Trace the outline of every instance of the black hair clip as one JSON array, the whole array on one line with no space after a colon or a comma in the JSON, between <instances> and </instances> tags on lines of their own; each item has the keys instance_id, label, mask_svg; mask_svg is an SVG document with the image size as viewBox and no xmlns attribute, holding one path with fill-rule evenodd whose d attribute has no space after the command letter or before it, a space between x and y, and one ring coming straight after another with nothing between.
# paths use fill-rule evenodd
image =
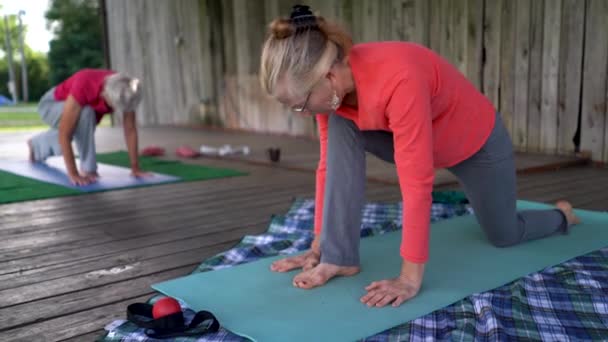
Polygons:
<instances>
[{"instance_id":1,"label":"black hair clip","mask_svg":"<svg viewBox=\"0 0 608 342\"><path fill-rule=\"evenodd\" d=\"M290 15L290 19L296 29L296 33L306 30L311 29L318 29L318 25L316 17L310 9L310 7L305 5L295 5L292 7L292 11Z\"/></svg>"}]
</instances>

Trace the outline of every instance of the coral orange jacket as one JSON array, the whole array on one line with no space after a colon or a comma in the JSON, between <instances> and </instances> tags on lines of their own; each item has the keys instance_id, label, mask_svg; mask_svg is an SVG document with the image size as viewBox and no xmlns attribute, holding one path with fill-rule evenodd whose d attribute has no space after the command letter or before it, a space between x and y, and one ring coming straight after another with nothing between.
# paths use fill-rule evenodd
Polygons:
<instances>
[{"instance_id":1,"label":"coral orange jacket","mask_svg":"<svg viewBox=\"0 0 608 342\"><path fill-rule=\"evenodd\" d=\"M357 109L341 106L336 113L353 121L360 130L383 130L393 133L394 156L403 202L403 231L400 253L404 259L417 263L424 263L428 260L430 217L435 169L453 166L475 154L485 143L494 127L496 110L493 104L456 68L436 53L420 45L406 42L376 42L354 45L348 57L357 92L358 104ZM327 157L328 118L327 114L317 114L321 151L316 177L316 193L315 234L332 227L322 227L322 221Z\"/></svg>"}]
</instances>

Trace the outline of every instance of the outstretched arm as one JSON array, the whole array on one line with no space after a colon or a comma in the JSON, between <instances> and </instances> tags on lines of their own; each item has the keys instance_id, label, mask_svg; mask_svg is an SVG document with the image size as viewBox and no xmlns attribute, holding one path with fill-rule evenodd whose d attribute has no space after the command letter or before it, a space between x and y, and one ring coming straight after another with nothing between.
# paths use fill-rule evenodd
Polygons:
<instances>
[{"instance_id":1,"label":"outstretched arm","mask_svg":"<svg viewBox=\"0 0 608 342\"><path fill-rule=\"evenodd\" d=\"M139 167L138 154L138 133L136 123L136 117L134 112L125 112L123 119L123 125L125 140L129 156L132 176L139 177L147 175L147 174L141 171Z\"/></svg>"},{"instance_id":2,"label":"outstretched arm","mask_svg":"<svg viewBox=\"0 0 608 342\"><path fill-rule=\"evenodd\" d=\"M399 276L393 279L374 282L367 287L368 294L362 298L362 302L372 306L384 306L390 303L396 306L416 295L421 287L426 262L428 258L430 216L434 175L432 124L431 101L431 90L421 77L415 75L405 75L395 89L387 108L386 114L394 137L395 160L403 201L403 226L400 253L403 260Z\"/></svg>"},{"instance_id":3,"label":"outstretched arm","mask_svg":"<svg viewBox=\"0 0 608 342\"><path fill-rule=\"evenodd\" d=\"M59 134L59 144L60 144L68 176L72 184L80 186L89 184L93 180L81 176L78 172L75 161L74 153L72 147L72 138L80 117L81 107L72 95L69 95L64 104L64 108L61 117L58 128Z\"/></svg>"}]
</instances>

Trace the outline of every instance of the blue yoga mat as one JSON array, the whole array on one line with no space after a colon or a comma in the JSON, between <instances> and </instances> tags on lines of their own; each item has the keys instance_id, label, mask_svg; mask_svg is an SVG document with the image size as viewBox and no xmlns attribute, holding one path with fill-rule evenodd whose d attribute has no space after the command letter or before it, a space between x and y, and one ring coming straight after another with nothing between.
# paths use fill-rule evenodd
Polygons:
<instances>
[{"instance_id":1,"label":"blue yoga mat","mask_svg":"<svg viewBox=\"0 0 608 342\"><path fill-rule=\"evenodd\" d=\"M129 168L98 163L98 173L101 175L97 182L84 186L75 186L71 184L66 171L64 162L62 157L51 157L44 163L30 163L29 161L11 160L0 160L0 169L9 172L22 176L53 184L59 185L84 192L91 192L114 189L173 182L181 179L177 177L163 174L153 173L151 177L139 178L131 177Z\"/></svg>"},{"instance_id":2,"label":"blue yoga mat","mask_svg":"<svg viewBox=\"0 0 608 342\"><path fill-rule=\"evenodd\" d=\"M291 283L296 271L284 274L270 272L269 266L277 257L221 270L195 274L153 285L153 289L184 301L195 310L207 310L213 312L225 328L243 336L259 341L351 341L367 337L449 305L471 294L490 290L522 277L608 245L608 213L576 210L583 223L574 227L569 235L558 235L508 248L495 248L487 242L474 216L460 217L434 223L431 229L430 255L422 290L418 296L398 307L368 308L358 300L365 294L364 287L373 281L396 277L400 268L399 246L402 232L389 233L361 240L362 272L354 277L337 278L320 288L305 290L294 288ZM519 209L542 209L550 206L532 202L518 201Z\"/></svg>"}]
</instances>

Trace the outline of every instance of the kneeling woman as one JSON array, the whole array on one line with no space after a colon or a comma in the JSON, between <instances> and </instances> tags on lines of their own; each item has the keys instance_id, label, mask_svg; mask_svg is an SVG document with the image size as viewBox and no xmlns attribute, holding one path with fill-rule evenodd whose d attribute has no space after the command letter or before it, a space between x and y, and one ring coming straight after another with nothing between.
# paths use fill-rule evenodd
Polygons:
<instances>
[{"instance_id":1,"label":"kneeling woman","mask_svg":"<svg viewBox=\"0 0 608 342\"><path fill-rule=\"evenodd\" d=\"M293 279L294 286L307 289L323 285L332 277L353 275L359 271L359 238L365 186L365 151L396 165L403 201L403 228L400 255L402 259L401 270L395 270L395 278L370 283L361 301L370 306L398 305L417 294L421 286L429 251L430 212L435 168L447 168L460 180L475 212L476 217L490 243L498 247L506 247L565 231L577 221L569 202L559 202L556 209L516 212L516 176L512 143L508 133L492 103L469 82L459 71L436 53L420 45L404 42L376 42L353 45L350 37L335 25L313 15L307 6L296 6L289 19L278 19L273 22L262 52L260 74L262 85L268 93L297 112L315 114L319 129L321 151L316 181L315 239L311 250L302 255L277 261L271 267L273 271L283 272L296 268L305 269Z\"/></svg>"},{"instance_id":2,"label":"kneeling woman","mask_svg":"<svg viewBox=\"0 0 608 342\"><path fill-rule=\"evenodd\" d=\"M95 139L95 129L105 114L122 115L126 143L131 163L132 175L136 177L146 175L139 168L137 155L138 147L138 135L136 125L135 110L141 100L141 88L138 80L121 73L109 70L93 69L84 69L77 72L57 86L50 89L41 99L38 106L38 111L43 121L50 126L49 130L33 137L28 143L30 150L30 161L35 162L41 162L50 156L63 155L67 172L71 182L76 185L85 185L95 181L98 177L97 170ZM71 143L73 138L76 143L80 161L80 172L78 172Z\"/></svg>"}]
</instances>

